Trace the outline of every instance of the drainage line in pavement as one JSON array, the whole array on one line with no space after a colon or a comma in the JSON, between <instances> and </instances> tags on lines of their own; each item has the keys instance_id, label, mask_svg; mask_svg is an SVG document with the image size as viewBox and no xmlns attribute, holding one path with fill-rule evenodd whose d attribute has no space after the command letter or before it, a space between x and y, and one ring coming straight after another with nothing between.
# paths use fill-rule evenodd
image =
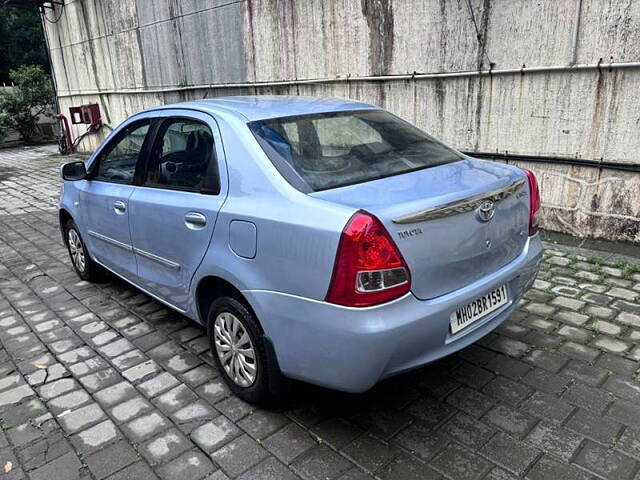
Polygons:
<instances>
[{"instance_id":1,"label":"drainage line in pavement","mask_svg":"<svg viewBox=\"0 0 640 480\"><path fill-rule=\"evenodd\" d=\"M503 160L507 162L512 161L520 161L536 163L553 164L562 164L576 166L605 169L635 172L640 172L640 163L630 163L614 162L595 160L590 160L566 157L556 157L529 155L522 155L505 153L473 152L468 151L463 153L472 157L495 160Z\"/></svg>"}]
</instances>

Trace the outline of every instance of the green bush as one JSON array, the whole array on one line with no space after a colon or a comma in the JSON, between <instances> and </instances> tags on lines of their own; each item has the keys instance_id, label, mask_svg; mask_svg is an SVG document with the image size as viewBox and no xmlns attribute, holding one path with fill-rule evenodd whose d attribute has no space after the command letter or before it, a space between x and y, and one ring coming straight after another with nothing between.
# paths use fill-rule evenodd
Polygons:
<instances>
[{"instance_id":1,"label":"green bush","mask_svg":"<svg viewBox=\"0 0 640 480\"><path fill-rule=\"evenodd\" d=\"M9 116L4 112L0 111L0 144L4 140L8 133L8 131L10 127Z\"/></svg>"},{"instance_id":2,"label":"green bush","mask_svg":"<svg viewBox=\"0 0 640 480\"><path fill-rule=\"evenodd\" d=\"M14 128L19 132L25 142L31 142L39 134L37 126L37 118L41 115L48 115L53 101L54 95L49 75L39 65L24 65L10 71L10 77L16 87L0 93L0 137L4 129L6 135L6 126Z\"/></svg>"}]
</instances>

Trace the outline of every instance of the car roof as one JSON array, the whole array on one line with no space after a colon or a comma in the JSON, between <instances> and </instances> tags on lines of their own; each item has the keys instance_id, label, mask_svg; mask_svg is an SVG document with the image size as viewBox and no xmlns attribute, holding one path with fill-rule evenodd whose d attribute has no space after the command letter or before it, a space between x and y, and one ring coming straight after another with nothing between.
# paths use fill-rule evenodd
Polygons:
<instances>
[{"instance_id":1,"label":"car roof","mask_svg":"<svg viewBox=\"0 0 640 480\"><path fill-rule=\"evenodd\" d=\"M378 109L379 107L365 103L352 100L330 97L264 95L257 96L233 96L212 98L179 103L171 105L165 105L147 110L148 111L171 108L188 108L213 113L230 113L242 117L246 121L251 121L297 115L368 109Z\"/></svg>"}]
</instances>

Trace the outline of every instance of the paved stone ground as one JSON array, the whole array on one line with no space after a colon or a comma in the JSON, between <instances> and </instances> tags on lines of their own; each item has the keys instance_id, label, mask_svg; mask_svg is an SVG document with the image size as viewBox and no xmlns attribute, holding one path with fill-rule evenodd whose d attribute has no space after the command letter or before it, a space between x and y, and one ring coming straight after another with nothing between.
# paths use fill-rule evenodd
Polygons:
<instances>
[{"instance_id":1,"label":"paved stone ground","mask_svg":"<svg viewBox=\"0 0 640 480\"><path fill-rule=\"evenodd\" d=\"M547 252L543 270L516 314L498 330L460 353L415 372L384 382L366 395L347 395L302 385L293 388L291 404L278 411L259 410L231 396L212 365L204 330L118 280L96 286L78 280L72 269L58 231L55 203L58 193L57 166L62 159L46 156L47 150L0 150L0 466L0 480L28 478L35 480L98 479L294 479L507 479L521 477L532 479L640 478L640 383L637 377L640 358L640 274L627 265L614 266L560 248Z\"/></svg>"}]
</instances>

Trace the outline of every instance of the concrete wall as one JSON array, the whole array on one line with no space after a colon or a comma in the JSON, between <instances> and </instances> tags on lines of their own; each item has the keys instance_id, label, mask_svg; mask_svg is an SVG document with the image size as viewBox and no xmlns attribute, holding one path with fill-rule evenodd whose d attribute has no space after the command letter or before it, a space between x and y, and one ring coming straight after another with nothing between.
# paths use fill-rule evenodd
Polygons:
<instances>
[{"instance_id":1,"label":"concrete wall","mask_svg":"<svg viewBox=\"0 0 640 480\"><path fill-rule=\"evenodd\" d=\"M61 106L65 112L69 106L98 101L107 122L114 125L141 108L195 98L251 93L330 95L357 99L378 104L413 122L461 150L580 158L640 164L640 68L627 68L549 71L458 77L395 79L393 75L421 72L435 73L472 72L492 66L494 70L597 64L640 61L640 2L631 0L471 0L472 14L466 0L68 0L60 22L46 26ZM577 235L640 242L640 173L533 163L526 166L538 174L543 194L543 227ZM284 80L344 78L351 80L308 84L258 85ZM95 136L81 144L86 151L95 148L101 137ZM362 79L371 76L386 76L382 79Z\"/></svg>"}]
</instances>

